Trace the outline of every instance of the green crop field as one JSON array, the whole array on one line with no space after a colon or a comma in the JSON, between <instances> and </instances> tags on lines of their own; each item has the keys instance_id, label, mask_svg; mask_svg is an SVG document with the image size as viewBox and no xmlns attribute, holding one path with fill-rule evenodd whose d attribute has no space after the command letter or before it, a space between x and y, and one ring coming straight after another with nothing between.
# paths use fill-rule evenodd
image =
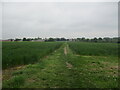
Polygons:
<instances>
[{"instance_id":1,"label":"green crop field","mask_svg":"<svg viewBox=\"0 0 120 90\"><path fill-rule=\"evenodd\" d=\"M12 67L14 66L27 64L34 63L38 61L45 56L52 52L56 49L59 48L62 43L51 43L47 42L49 43L33 42L3 42L2 45L2 53L3 57L2 55L3 65L3 69L6 68Z\"/></svg>"},{"instance_id":2,"label":"green crop field","mask_svg":"<svg viewBox=\"0 0 120 90\"><path fill-rule=\"evenodd\" d=\"M116 43L98 43L78 42L3 42L2 52L3 56L2 63L3 61L3 88L118 88L118 44Z\"/></svg>"},{"instance_id":3,"label":"green crop field","mask_svg":"<svg viewBox=\"0 0 120 90\"><path fill-rule=\"evenodd\" d=\"M118 44L116 43L91 43L77 42L69 42L69 46L73 51L74 53L82 55L86 55L101 56L118 56Z\"/></svg>"}]
</instances>

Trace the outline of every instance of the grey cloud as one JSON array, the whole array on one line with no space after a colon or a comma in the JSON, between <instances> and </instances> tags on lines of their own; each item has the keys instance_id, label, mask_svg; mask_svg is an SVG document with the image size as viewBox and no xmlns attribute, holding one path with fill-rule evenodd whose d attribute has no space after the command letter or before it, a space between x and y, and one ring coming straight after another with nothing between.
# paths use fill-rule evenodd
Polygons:
<instances>
[{"instance_id":1,"label":"grey cloud","mask_svg":"<svg viewBox=\"0 0 120 90\"><path fill-rule=\"evenodd\" d=\"M113 2L105 3L97 3L93 2L87 3L80 3L82 2L76 3L64 2L60 3L50 2L43 2L40 3L4 3L3 8L3 38L7 39L8 38L14 38L19 37L17 38L28 37L44 37L42 38L49 37L65 37L69 38L76 37L84 37L82 36L88 37L90 38L95 36L98 37L103 37L108 36L112 37L117 36L117 30L118 32L117 25L118 16L117 7L117 3Z\"/></svg>"}]
</instances>

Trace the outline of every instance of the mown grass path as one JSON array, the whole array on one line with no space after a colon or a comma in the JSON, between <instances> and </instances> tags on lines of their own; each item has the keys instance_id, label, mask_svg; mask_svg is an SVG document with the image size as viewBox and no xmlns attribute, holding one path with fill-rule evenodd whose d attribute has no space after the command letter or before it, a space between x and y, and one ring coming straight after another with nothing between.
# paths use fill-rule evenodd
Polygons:
<instances>
[{"instance_id":1,"label":"mown grass path","mask_svg":"<svg viewBox=\"0 0 120 90\"><path fill-rule=\"evenodd\" d=\"M57 50L56 50L47 57L40 61L36 64L30 64L25 67L25 68L12 72L12 75L8 80L4 80L3 83L3 88L45 88L113 88L117 87L118 82L117 79L117 72L116 65L117 67L117 62L110 63L113 61L108 61L108 59L116 59L118 58L113 58L107 57L109 58L104 57L94 56L95 57L89 56L82 56L73 54L69 47L67 43L65 43ZM112 68L112 69L109 68L113 67Z\"/></svg>"}]
</instances>

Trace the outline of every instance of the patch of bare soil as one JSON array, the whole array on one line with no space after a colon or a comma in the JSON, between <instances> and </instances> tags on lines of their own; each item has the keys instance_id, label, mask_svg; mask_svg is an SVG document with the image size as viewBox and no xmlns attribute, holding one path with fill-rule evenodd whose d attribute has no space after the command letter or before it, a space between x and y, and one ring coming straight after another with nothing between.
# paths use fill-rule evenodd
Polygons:
<instances>
[{"instance_id":1,"label":"patch of bare soil","mask_svg":"<svg viewBox=\"0 0 120 90\"><path fill-rule=\"evenodd\" d=\"M75 56L80 56L82 55L75 54Z\"/></svg>"},{"instance_id":2,"label":"patch of bare soil","mask_svg":"<svg viewBox=\"0 0 120 90\"><path fill-rule=\"evenodd\" d=\"M70 63L66 62L67 67L66 65L66 67L69 69L71 69L73 67Z\"/></svg>"},{"instance_id":3,"label":"patch of bare soil","mask_svg":"<svg viewBox=\"0 0 120 90\"><path fill-rule=\"evenodd\" d=\"M65 46L64 50L64 54L67 55L67 48Z\"/></svg>"},{"instance_id":4,"label":"patch of bare soil","mask_svg":"<svg viewBox=\"0 0 120 90\"><path fill-rule=\"evenodd\" d=\"M110 70L111 69L112 70L117 69L118 71L118 66L111 66Z\"/></svg>"},{"instance_id":5,"label":"patch of bare soil","mask_svg":"<svg viewBox=\"0 0 120 90\"><path fill-rule=\"evenodd\" d=\"M2 80L2 72L0 70L0 84Z\"/></svg>"},{"instance_id":6,"label":"patch of bare soil","mask_svg":"<svg viewBox=\"0 0 120 90\"><path fill-rule=\"evenodd\" d=\"M87 58L90 58L94 56L86 55L81 55L77 54L74 56L79 56Z\"/></svg>"},{"instance_id":7,"label":"patch of bare soil","mask_svg":"<svg viewBox=\"0 0 120 90\"><path fill-rule=\"evenodd\" d=\"M22 65L20 66L19 66L7 69L3 70L2 71L2 80L6 80L10 78L12 76L12 72L15 71L25 68L27 65Z\"/></svg>"},{"instance_id":8,"label":"patch of bare soil","mask_svg":"<svg viewBox=\"0 0 120 90\"><path fill-rule=\"evenodd\" d=\"M93 56L83 56L81 57L85 57L88 58Z\"/></svg>"}]
</instances>

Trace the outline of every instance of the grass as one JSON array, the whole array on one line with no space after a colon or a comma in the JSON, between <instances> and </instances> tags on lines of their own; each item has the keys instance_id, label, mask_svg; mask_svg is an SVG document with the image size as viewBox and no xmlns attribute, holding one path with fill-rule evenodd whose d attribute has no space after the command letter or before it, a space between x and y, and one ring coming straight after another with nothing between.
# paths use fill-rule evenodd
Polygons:
<instances>
[{"instance_id":1,"label":"grass","mask_svg":"<svg viewBox=\"0 0 120 90\"><path fill-rule=\"evenodd\" d=\"M74 87L80 88L78 87L85 88L117 88L118 86L118 59L119 58L115 57L110 58L112 57L96 56L83 56L85 55L81 56L77 55L75 56L71 54L72 55L68 55L67 60L68 62L72 64L74 68L72 68L73 72L72 74L76 75L72 77L76 78L75 79L76 83Z\"/></svg>"},{"instance_id":2,"label":"grass","mask_svg":"<svg viewBox=\"0 0 120 90\"><path fill-rule=\"evenodd\" d=\"M41 42L43 43L39 42L3 42L2 45L2 59L3 69L16 66L21 65L23 65L37 62L38 61L45 56L52 52L56 49L60 47L62 43L50 42Z\"/></svg>"},{"instance_id":3,"label":"grass","mask_svg":"<svg viewBox=\"0 0 120 90\"><path fill-rule=\"evenodd\" d=\"M11 72L11 75L10 74L9 78L4 78L3 83L3 88L118 88L118 57L112 53L113 55L110 56L106 54L100 55L94 54L94 56L92 55L87 54L79 55L77 52L77 54L72 51L74 49L69 48L70 44L71 43L64 43L60 48L53 52L49 54L50 55L46 58L43 58L42 60L35 64L27 64L25 68L19 69L12 71L9 69L6 71L9 73ZM3 72L3 76L9 75L8 74L4 74L4 70ZM65 51L65 47L66 49L66 54Z\"/></svg>"},{"instance_id":4,"label":"grass","mask_svg":"<svg viewBox=\"0 0 120 90\"><path fill-rule=\"evenodd\" d=\"M12 77L8 82L7 80L5 84L3 84L3 87L10 88L8 87L19 88L20 85L24 85L25 80L25 76L22 76L18 75L20 76L16 76ZM3 83L4 83L4 82L3 81Z\"/></svg>"}]
</instances>

